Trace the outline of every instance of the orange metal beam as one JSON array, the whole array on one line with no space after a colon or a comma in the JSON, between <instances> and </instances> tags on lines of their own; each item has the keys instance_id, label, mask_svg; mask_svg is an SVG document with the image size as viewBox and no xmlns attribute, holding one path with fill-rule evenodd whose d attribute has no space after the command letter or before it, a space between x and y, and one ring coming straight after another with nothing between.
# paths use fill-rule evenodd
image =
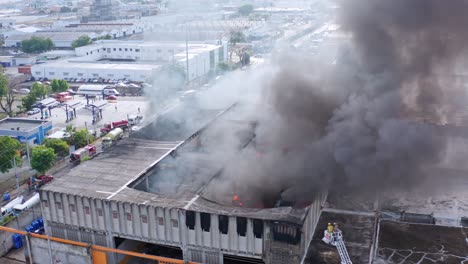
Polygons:
<instances>
[{"instance_id":1,"label":"orange metal beam","mask_svg":"<svg viewBox=\"0 0 468 264\"><path fill-rule=\"evenodd\" d=\"M115 253L127 255L131 256L159 261L159 263L164 264L182 264L186 263L191 264L199 264L195 262L184 262L183 260L175 259L168 258L145 254L129 251L117 249L95 245L86 244L86 243L69 240L55 237L49 237L45 235L35 234L3 226L0 226L0 230L3 231L25 235L29 234L31 236L37 238L54 241L55 242L67 244L81 247L90 248L94 251L104 252L109 253Z\"/></svg>"}]
</instances>

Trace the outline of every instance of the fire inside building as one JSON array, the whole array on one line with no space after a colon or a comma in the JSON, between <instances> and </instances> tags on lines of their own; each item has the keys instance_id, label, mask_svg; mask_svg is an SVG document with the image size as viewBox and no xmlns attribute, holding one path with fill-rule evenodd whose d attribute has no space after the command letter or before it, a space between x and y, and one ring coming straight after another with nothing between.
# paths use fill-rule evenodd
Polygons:
<instances>
[{"instance_id":1,"label":"fire inside building","mask_svg":"<svg viewBox=\"0 0 468 264\"><path fill-rule=\"evenodd\" d=\"M218 186L223 176L223 161L215 162L209 157L217 142L212 139L220 126L233 132L237 138L239 153L251 143L255 135L251 131L256 124L250 120L238 120L237 105L226 110L212 109L193 109L172 111L177 118L164 116L90 160L73 169L69 173L41 191L41 207L44 216L46 229L51 229L51 236L126 250L140 250L145 253L203 263L301 263L311 242L327 193L318 193L308 202L289 201L280 193L275 197L255 199L248 197L246 193L219 192ZM119 263L122 257L108 254L108 263ZM190 111L190 120L186 119L184 111Z\"/></svg>"}]
</instances>

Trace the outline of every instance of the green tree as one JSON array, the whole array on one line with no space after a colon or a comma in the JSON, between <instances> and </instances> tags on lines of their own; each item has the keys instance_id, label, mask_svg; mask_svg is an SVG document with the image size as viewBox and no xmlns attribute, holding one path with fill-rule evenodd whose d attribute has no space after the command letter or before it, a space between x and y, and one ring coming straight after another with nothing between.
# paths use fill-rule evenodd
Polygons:
<instances>
[{"instance_id":1,"label":"green tree","mask_svg":"<svg viewBox=\"0 0 468 264\"><path fill-rule=\"evenodd\" d=\"M54 93L67 91L69 88L69 86L68 82L62 79L55 79L51 81L50 89L51 87L52 92L54 92Z\"/></svg>"},{"instance_id":2,"label":"green tree","mask_svg":"<svg viewBox=\"0 0 468 264\"><path fill-rule=\"evenodd\" d=\"M38 146L32 149L31 163L31 167L41 174L43 174L53 166L57 156L54 152L54 149L43 146Z\"/></svg>"},{"instance_id":3,"label":"green tree","mask_svg":"<svg viewBox=\"0 0 468 264\"><path fill-rule=\"evenodd\" d=\"M31 110L32 106L38 99L39 98L43 99L47 96L46 95L50 93L49 87L43 84L37 82L35 83L34 83L28 95L22 98L22 109L26 111L27 111Z\"/></svg>"},{"instance_id":4,"label":"green tree","mask_svg":"<svg viewBox=\"0 0 468 264\"><path fill-rule=\"evenodd\" d=\"M61 139L47 139L44 141L44 145L45 147L53 149L56 155L62 157L64 157L68 155L69 153L69 148L68 143Z\"/></svg>"},{"instance_id":5,"label":"green tree","mask_svg":"<svg viewBox=\"0 0 468 264\"><path fill-rule=\"evenodd\" d=\"M10 116L13 116L13 112L12 107L13 103L15 100L15 96L13 92L5 75L1 74L0 75L0 108Z\"/></svg>"},{"instance_id":6,"label":"green tree","mask_svg":"<svg viewBox=\"0 0 468 264\"><path fill-rule=\"evenodd\" d=\"M17 140L8 136L0 136L0 172L4 173L9 171L14 165L14 160L15 158L16 165L20 165L22 161L20 154L19 155L20 151L24 146Z\"/></svg>"},{"instance_id":7,"label":"green tree","mask_svg":"<svg viewBox=\"0 0 468 264\"><path fill-rule=\"evenodd\" d=\"M54 44L50 38L45 38L33 36L31 39L25 40L22 41L21 46L22 51L26 53L39 53L44 52L50 50L54 47Z\"/></svg>"},{"instance_id":8,"label":"green tree","mask_svg":"<svg viewBox=\"0 0 468 264\"><path fill-rule=\"evenodd\" d=\"M32 105L37 101L37 98L34 96L30 94L28 94L28 95L22 98L22 110L27 111L31 110L32 109Z\"/></svg>"},{"instance_id":9,"label":"green tree","mask_svg":"<svg viewBox=\"0 0 468 264\"><path fill-rule=\"evenodd\" d=\"M247 16L251 14L253 12L254 8L252 5L244 5L239 8L238 13L243 16Z\"/></svg>"},{"instance_id":10,"label":"green tree","mask_svg":"<svg viewBox=\"0 0 468 264\"><path fill-rule=\"evenodd\" d=\"M230 65L224 62L222 62L218 64L218 69L222 71L227 71L231 70L231 69Z\"/></svg>"},{"instance_id":11,"label":"green tree","mask_svg":"<svg viewBox=\"0 0 468 264\"><path fill-rule=\"evenodd\" d=\"M29 94L27 95L35 96L33 97L44 99L50 92L49 87L46 85L37 82L33 84Z\"/></svg>"},{"instance_id":12,"label":"green tree","mask_svg":"<svg viewBox=\"0 0 468 264\"><path fill-rule=\"evenodd\" d=\"M82 36L81 36L77 39L72 42L72 48L75 48L88 45L92 43L92 42L89 36L84 35Z\"/></svg>"},{"instance_id":13,"label":"green tree","mask_svg":"<svg viewBox=\"0 0 468 264\"><path fill-rule=\"evenodd\" d=\"M84 129L80 130L75 132L69 137L68 142L69 145L73 145L77 148L80 148L85 146L89 143L87 142L93 142L94 140L94 136L90 134L88 130Z\"/></svg>"},{"instance_id":14,"label":"green tree","mask_svg":"<svg viewBox=\"0 0 468 264\"><path fill-rule=\"evenodd\" d=\"M99 40L108 40L112 39L112 36L108 34L107 34L104 36L98 37Z\"/></svg>"},{"instance_id":15,"label":"green tree","mask_svg":"<svg viewBox=\"0 0 468 264\"><path fill-rule=\"evenodd\" d=\"M74 125L71 124L69 125L67 125L65 129L65 132L71 135L76 132L76 128L72 126Z\"/></svg>"},{"instance_id":16,"label":"green tree","mask_svg":"<svg viewBox=\"0 0 468 264\"><path fill-rule=\"evenodd\" d=\"M246 40L244 33L240 31L233 31L230 33L230 37L229 42L231 45L231 46L235 46L238 43L245 42Z\"/></svg>"},{"instance_id":17,"label":"green tree","mask_svg":"<svg viewBox=\"0 0 468 264\"><path fill-rule=\"evenodd\" d=\"M232 31L230 34L230 40L229 38L230 47L230 51L229 55L230 59L230 62L232 62L232 56L236 49L237 42L238 43L245 42L245 35L240 31Z\"/></svg>"}]
</instances>

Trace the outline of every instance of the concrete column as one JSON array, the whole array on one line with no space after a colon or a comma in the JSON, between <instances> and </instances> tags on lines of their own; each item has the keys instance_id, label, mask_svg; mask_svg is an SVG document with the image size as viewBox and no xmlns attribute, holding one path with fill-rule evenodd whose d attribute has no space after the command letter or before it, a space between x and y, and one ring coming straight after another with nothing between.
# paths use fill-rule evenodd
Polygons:
<instances>
[{"instance_id":1,"label":"concrete column","mask_svg":"<svg viewBox=\"0 0 468 264\"><path fill-rule=\"evenodd\" d=\"M104 221L106 228L106 234L107 246L111 248L115 248L115 245L112 233L112 216L110 202L105 200L103 202L103 211ZM114 254L110 253L109 255L108 253L108 263L111 264L115 264L117 261L117 256L114 252Z\"/></svg>"},{"instance_id":2,"label":"concrete column","mask_svg":"<svg viewBox=\"0 0 468 264\"><path fill-rule=\"evenodd\" d=\"M29 232L25 237L26 242L27 246L27 249L28 253L26 261L31 264L33 264L32 253L32 251L30 243L30 239ZM29 262L28 260L29 258Z\"/></svg>"}]
</instances>

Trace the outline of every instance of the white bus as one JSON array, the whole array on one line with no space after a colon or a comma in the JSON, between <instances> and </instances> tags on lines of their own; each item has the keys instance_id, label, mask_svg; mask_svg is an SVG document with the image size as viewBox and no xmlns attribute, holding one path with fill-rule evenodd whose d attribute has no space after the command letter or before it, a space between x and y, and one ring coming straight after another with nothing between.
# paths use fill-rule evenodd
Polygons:
<instances>
[{"instance_id":1,"label":"white bus","mask_svg":"<svg viewBox=\"0 0 468 264\"><path fill-rule=\"evenodd\" d=\"M39 203L40 200L39 193L36 193L33 197L24 202L25 203L15 205L13 208L13 209L16 214L21 212L27 209L32 207L38 203Z\"/></svg>"},{"instance_id":2,"label":"white bus","mask_svg":"<svg viewBox=\"0 0 468 264\"><path fill-rule=\"evenodd\" d=\"M110 86L106 85L82 85L78 88L77 93L78 95L82 95L86 96L86 95L91 96L95 96L106 95L104 96L113 95L118 96L119 92L115 89Z\"/></svg>"},{"instance_id":3,"label":"white bus","mask_svg":"<svg viewBox=\"0 0 468 264\"><path fill-rule=\"evenodd\" d=\"M11 201L7 204L5 206L1 207L1 216L0 218L2 219L7 216L10 215L13 211L14 206L21 204L23 201L23 196L20 196Z\"/></svg>"}]
</instances>

